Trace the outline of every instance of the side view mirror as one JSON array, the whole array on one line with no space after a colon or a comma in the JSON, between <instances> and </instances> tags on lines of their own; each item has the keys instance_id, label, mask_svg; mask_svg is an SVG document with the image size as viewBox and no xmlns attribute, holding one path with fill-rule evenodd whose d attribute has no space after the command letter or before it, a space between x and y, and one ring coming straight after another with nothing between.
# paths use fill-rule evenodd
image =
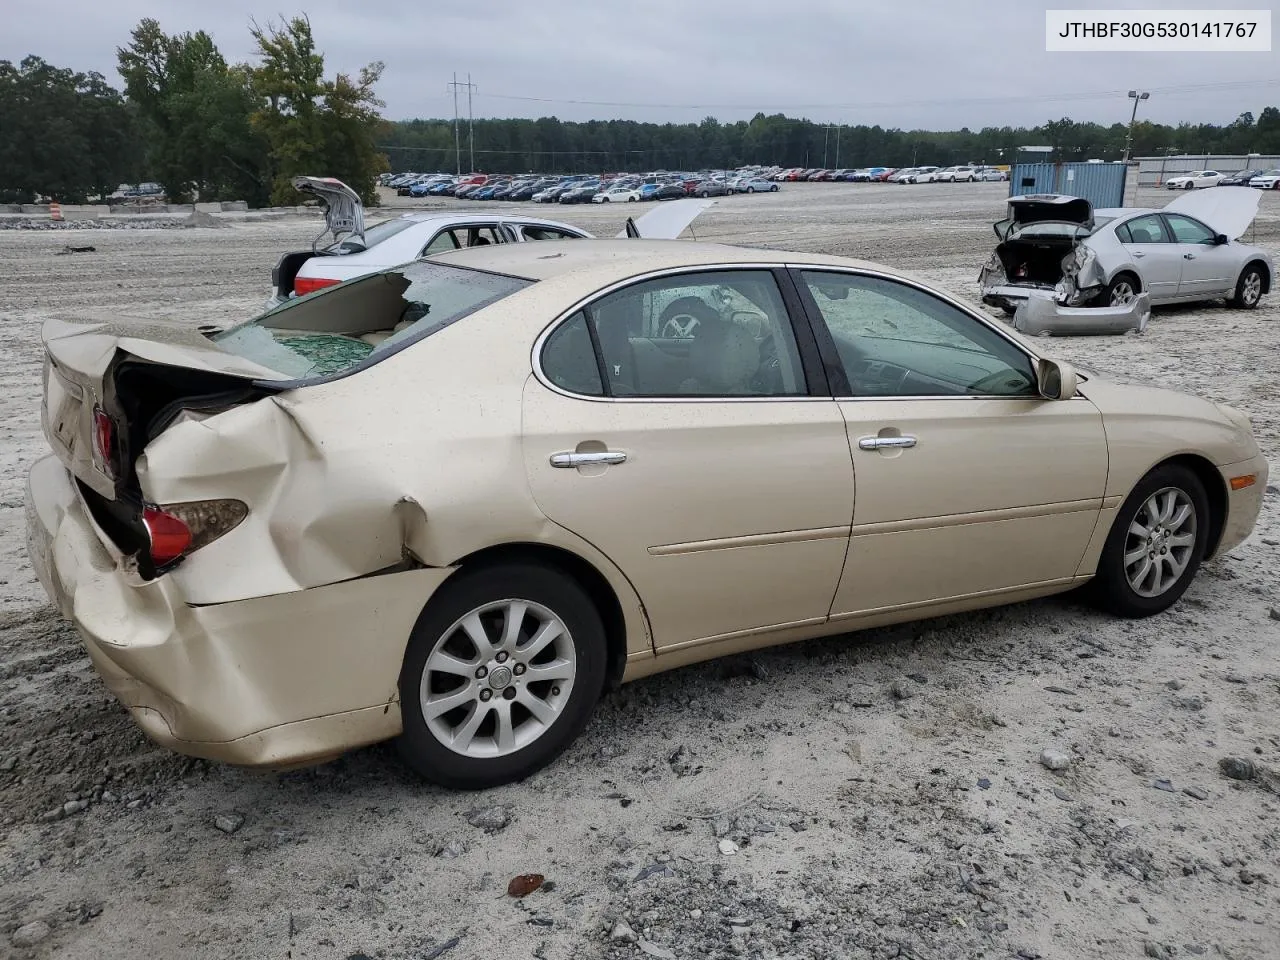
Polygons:
<instances>
[{"instance_id":1,"label":"side view mirror","mask_svg":"<svg viewBox=\"0 0 1280 960\"><path fill-rule=\"evenodd\" d=\"M1076 395L1078 378L1074 369L1067 361L1040 359L1037 370L1037 388L1042 398L1050 400L1070 400Z\"/></svg>"},{"instance_id":2,"label":"side view mirror","mask_svg":"<svg viewBox=\"0 0 1280 960\"><path fill-rule=\"evenodd\" d=\"M1230 242L1228 237L1224 234L1218 234L1214 237L1216 245L1224 245Z\"/></svg>"}]
</instances>

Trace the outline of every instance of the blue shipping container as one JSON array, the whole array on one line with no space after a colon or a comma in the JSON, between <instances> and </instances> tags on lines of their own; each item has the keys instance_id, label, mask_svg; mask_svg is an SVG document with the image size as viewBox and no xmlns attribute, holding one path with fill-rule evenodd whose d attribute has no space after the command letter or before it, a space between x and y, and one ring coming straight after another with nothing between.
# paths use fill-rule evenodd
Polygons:
<instances>
[{"instance_id":1,"label":"blue shipping container","mask_svg":"<svg viewBox=\"0 0 1280 960\"><path fill-rule=\"evenodd\" d=\"M1092 163L1080 162L1044 163L1018 163L1013 166L1009 179L1009 195L1014 196L1044 193L1062 194L1080 197L1087 200L1096 208L1122 207L1124 203L1127 165L1117 162Z\"/></svg>"}]
</instances>

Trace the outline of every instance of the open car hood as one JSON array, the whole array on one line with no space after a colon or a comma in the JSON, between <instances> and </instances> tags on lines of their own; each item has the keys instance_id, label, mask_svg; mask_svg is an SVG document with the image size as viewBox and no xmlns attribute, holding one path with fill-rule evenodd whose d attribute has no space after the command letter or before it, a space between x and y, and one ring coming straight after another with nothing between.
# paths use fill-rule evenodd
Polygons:
<instances>
[{"instance_id":1,"label":"open car hood","mask_svg":"<svg viewBox=\"0 0 1280 960\"><path fill-rule=\"evenodd\" d=\"M1216 186L1209 189L1191 191L1181 194L1163 208L1165 212L1181 213L1200 220L1217 232L1234 241L1244 234L1256 217L1261 197L1261 191L1247 186Z\"/></svg>"},{"instance_id":2,"label":"open car hood","mask_svg":"<svg viewBox=\"0 0 1280 960\"><path fill-rule=\"evenodd\" d=\"M345 235L357 237L363 242L365 230L362 201L354 190L338 179L306 176L298 176L293 179L293 187L302 193L311 195L319 199L325 211L326 229L313 242L313 252L326 233L332 233L335 244Z\"/></svg>"},{"instance_id":3,"label":"open car hood","mask_svg":"<svg viewBox=\"0 0 1280 960\"><path fill-rule=\"evenodd\" d=\"M628 218L625 228L615 236L619 238L675 239L706 209L714 205L715 200L690 198L662 202L654 209L637 219Z\"/></svg>"}]
</instances>

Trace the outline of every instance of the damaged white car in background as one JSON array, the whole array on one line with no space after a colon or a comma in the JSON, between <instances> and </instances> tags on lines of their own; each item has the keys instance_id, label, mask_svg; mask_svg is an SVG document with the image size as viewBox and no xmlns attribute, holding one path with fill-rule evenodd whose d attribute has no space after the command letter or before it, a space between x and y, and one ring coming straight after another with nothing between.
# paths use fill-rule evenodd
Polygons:
<instances>
[{"instance_id":1,"label":"damaged white car in background","mask_svg":"<svg viewBox=\"0 0 1280 960\"><path fill-rule=\"evenodd\" d=\"M471 247L513 242L594 238L591 233L571 225L552 220L499 212L478 214L459 210L414 211L365 227L364 208L358 193L338 179L300 176L292 181L295 189L318 200L325 213L325 227L309 249L283 253L272 270L272 293L265 306L269 310L291 299L358 277L417 259ZM619 237L629 236L656 239L675 239L715 200L689 198L665 203L636 219L629 218ZM322 247L319 242L331 234L333 241Z\"/></svg>"},{"instance_id":2,"label":"damaged white car in background","mask_svg":"<svg viewBox=\"0 0 1280 960\"><path fill-rule=\"evenodd\" d=\"M1270 289L1275 267L1266 251L1237 241L1256 217L1260 194L1247 188L1226 187L1183 194L1160 210L1137 208L1094 208L1087 200L1053 193L1010 197L1010 217L993 225L1000 242L979 277L983 302L1015 315L1013 327L1025 333L1117 333L1144 328L1152 305L1227 298L1232 306L1252 309Z\"/></svg>"}]
</instances>

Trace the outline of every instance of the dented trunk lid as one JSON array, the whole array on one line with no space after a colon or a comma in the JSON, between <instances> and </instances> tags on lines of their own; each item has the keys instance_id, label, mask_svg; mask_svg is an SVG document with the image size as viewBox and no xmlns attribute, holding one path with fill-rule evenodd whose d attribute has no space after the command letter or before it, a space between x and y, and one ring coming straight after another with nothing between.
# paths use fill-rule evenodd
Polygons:
<instances>
[{"instance_id":1,"label":"dented trunk lid","mask_svg":"<svg viewBox=\"0 0 1280 960\"><path fill-rule=\"evenodd\" d=\"M142 320L79 322L51 319L41 329L46 353L43 374L42 430L55 454L79 481L107 500L115 500L131 475L131 465L147 439L145 432L150 421L168 405L185 398L263 394L271 381L287 381L288 377L272 369L220 349L196 329ZM102 411L115 424L111 442L116 470L112 470L95 452L95 413Z\"/></svg>"}]
</instances>

